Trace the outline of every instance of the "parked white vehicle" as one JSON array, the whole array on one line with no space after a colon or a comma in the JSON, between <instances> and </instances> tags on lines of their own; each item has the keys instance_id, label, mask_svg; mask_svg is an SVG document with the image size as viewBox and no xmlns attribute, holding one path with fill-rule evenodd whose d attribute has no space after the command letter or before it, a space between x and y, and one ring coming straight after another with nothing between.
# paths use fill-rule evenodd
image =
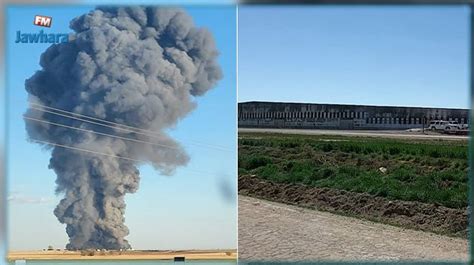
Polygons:
<instances>
[{"instance_id":1,"label":"parked white vehicle","mask_svg":"<svg viewBox=\"0 0 474 265\"><path fill-rule=\"evenodd\" d=\"M459 128L459 129L463 130L467 130L469 126L467 125L469 124L460 124L456 121L451 121L450 123L457 125Z\"/></svg>"},{"instance_id":2,"label":"parked white vehicle","mask_svg":"<svg viewBox=\"0 0 474 265\"><path fill-rule=\"evenodd\" d=\"M455 131L460 130L462 129L460 125L455 121L449 121L438 120L430 122L429 128L431 130L451 131Z\"/></svg>"}]
</instances>

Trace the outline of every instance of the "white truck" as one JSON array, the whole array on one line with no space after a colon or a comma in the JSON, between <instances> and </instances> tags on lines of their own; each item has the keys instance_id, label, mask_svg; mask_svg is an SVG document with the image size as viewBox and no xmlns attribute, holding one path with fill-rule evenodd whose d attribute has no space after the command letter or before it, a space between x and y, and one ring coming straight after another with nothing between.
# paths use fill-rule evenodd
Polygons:
<instances>
[{"instance_id":1,"label":"white truck","mask_svg":"<svg viewBox=\"0 0 474 265\"><path fill-rule=\"evenodd\" d=\"M431 130L436 131L443 131L448 133L452 132L454 133L460 130L462 130L464 129L458 122L454 121L434 120L436 121L431 121L428 128Z\"/></svg>"}]
</instances>

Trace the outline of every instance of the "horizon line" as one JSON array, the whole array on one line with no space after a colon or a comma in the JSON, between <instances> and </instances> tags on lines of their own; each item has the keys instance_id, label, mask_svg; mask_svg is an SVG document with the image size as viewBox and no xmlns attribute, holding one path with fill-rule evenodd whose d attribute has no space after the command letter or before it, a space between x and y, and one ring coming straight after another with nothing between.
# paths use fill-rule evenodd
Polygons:
<instances>
[{"instance_id":1,"label":"horizon line","mask_svg":"<svg viewBox=\"0 0 474 265\"><path fill-rule=\"evenodd\" d=\"M436 109L450 109L465 110L469 111L470 109L471 108L453 107L444 107L424 106L420 106L398 105L387 105L365 104L343 103L319 103L309 102L287 101L279 101L251 100L249 101L239 101L238 104L255 103L265 103L288 104L297 104L320 105L328 105L349 106L353 106L376 107L382 107L405 108L413 108Z\"/></svg>"}]
</instances>

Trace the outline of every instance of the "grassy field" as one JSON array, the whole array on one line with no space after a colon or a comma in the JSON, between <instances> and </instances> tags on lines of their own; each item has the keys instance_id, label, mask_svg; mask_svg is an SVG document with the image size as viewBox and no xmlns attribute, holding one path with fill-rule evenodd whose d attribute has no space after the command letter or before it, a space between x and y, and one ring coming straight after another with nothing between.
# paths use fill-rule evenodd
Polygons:
<instances>
[{"instance_id":1,"label":"grassy field","mask_svg":"<svg viewBox=\"0 0 474 265\"><path fill-rule=\"evenodd\" d=\"M239 175L246 174L254 174L262 178L276 182L291 183L298 183L320 187L326 187L357 192L364 192L393 199L424 202L438 204L453 208L462 208L467 206L468 190L468 152L467 141L419 140L408 139L400 140L366 137L320 136L245 133L239 135ZM385 173L380 170L381 166L387 169Z\"/></svg>"}]
</instances>

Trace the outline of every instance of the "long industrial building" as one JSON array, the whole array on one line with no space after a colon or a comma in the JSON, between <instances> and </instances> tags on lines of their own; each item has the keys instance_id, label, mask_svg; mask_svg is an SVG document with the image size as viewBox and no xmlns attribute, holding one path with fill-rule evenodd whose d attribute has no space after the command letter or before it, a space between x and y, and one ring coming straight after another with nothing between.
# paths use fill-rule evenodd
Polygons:
<instances>
[{"instance_id":1,"label":"long industrial building","mask_svg":"<svg viewBox=\"0 0 474 265\"><path fill-rule=\"evenodd\" d=\"M468 123L469 110L465 109L439 108L411 107L377 106L332 104L294 103L271 102L246 102L238 104L238 127L269 128L342 129L350 130L355 129L380 130L397 130L427 127L431 121L436 120L456 121L459 123Z\"/></svg>"}]
</instances>

